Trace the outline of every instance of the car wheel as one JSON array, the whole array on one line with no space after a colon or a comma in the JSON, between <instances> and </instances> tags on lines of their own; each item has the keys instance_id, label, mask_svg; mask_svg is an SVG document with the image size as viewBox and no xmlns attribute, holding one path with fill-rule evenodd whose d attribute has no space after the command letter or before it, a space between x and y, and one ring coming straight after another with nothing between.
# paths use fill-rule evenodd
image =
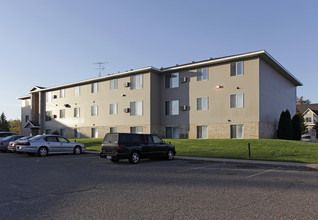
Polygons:
<instances>
[{"instance_id":1,"label":"car wheel","mask_svg":"<svg viewBox=\"0 0 318 220\"><path fill-rule=\"evenodd\" d=\"M81 154L81 147L77 146L74 148L74 154L78 155Z\"/></svg>"},{"instance_id":2,"label":"car wheel","mask_svg":"<svg viewBox=\"0 0 318 220\"><path fill-rule=\"evenodd\" d=\"M133 164L137 164L139 162L140 158L140 156L138 152L132 152L129 158L129 162Z\"/></svg>"},{"instance_id":3,"label":"car wheel","mask_svg":"<svg viewBox=\"0 0 318 220\"><path fill-rule=\"evenodd\" d=\"M113 161L114 163L119 162L119 158L117 157L112 157L111 159L112 163Z\"/></svg>"},{"instance_id":4,"label":"car wheel","mask_svg":"<svg viewBox=\"0 0 318 220\"><path fill-rule=\"evenodd\" d=\"M48 155L48 151L46 147L41 147L38 152L39 156L43 157Z\"/></svg>"},{"instance_id":5,"label":"car wheel","mask_svg":"<svg viewBox=\"0 0 318 220\"><path fill-rule=\"evenodd\" d=\"M172 160L174 158L174 154L172 150L168 150L166 158L169 160Z\"/></svg>"}]
</instances>

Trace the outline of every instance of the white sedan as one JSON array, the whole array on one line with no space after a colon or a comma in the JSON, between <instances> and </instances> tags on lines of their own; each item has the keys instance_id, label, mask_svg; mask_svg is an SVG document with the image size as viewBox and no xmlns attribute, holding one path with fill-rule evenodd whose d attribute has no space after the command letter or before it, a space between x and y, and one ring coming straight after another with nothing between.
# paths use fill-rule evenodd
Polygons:
<instances>
[{"instance_id":1,"label":"white sedan","mask_svg":"<svg viewBox=\"0 0 318 220\"><path fill-rule=\"evenodd\" d=\"M53 154L72 153L78 155L82 153L86 150L86 148L83 144L75 142L72 142L65 138L61 136L57 135L38 135L34 137L24 141L20 141L17 143L16 150L18 152L32 154L37 154L40 156L46 156L49 154Z\"/></svg>"}]
</instances>

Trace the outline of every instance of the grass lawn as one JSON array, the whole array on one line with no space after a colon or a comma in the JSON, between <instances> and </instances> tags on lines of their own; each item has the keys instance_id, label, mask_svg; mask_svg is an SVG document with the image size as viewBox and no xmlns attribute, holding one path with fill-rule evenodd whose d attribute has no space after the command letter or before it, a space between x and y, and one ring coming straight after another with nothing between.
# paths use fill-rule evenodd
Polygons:
<instances>
[{"instance_id":1,"label":"grass lawn","mask_svg":"<svg viewBox=\"0 0 318 220\"><path fill-rule=\"evenodd\" d=\"M166 139L165 142L170 142L176 146L177 155L182 156L207 157L216 158L248 159L248 143L251 143L251 159L260 160L283 161L313 163L318 163L318 143L313 143L296 141L292 141L273 139L256 139L250 140L242 139L244 140L232 139L199 139L201 140L193 139ZM100 151L101 147L102 139L77 139L77 142L84 143L88 150L93 150Z\"/></svg>"}]
</instances>

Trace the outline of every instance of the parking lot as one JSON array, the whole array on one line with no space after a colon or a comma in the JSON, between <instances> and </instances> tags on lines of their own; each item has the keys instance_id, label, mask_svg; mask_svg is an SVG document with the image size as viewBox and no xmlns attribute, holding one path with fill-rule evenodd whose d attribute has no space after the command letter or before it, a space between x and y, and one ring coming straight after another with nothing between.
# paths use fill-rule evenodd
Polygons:
<instances>
[{"instance_id":1,"label":"parking lot","mask_svg":"<svg viewBox=\"0 0 318 220\"><path fill-rule=\"evenodd\" d=\"M211 163L177 160L170 161L162 160L143 160L137 165L130 164L127 160L114 164L108 160L99 158L98 154L66 155L58 155L45 157L29 156L24 154L0 153L1 164L0 211L0 219L261 219L277 218L282 219L318 219L318 171L289 169L277 167L247 166L219 163Z\"/></svg>"}]
</instances>

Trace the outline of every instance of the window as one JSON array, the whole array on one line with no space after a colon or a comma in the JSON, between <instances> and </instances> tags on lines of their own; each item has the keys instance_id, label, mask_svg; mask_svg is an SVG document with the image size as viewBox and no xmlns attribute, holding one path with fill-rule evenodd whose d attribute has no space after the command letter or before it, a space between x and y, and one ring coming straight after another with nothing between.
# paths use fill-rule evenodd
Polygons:
<instances>
[{"instance_id":1,"label":"window","mask_svg":"<svg viewBox=\"0 0 318 220\"><path fill-rule=\"evenodd\" d=\"M197 81L207 80L208 78L208 68L200 68L202 69L198 69L197 72Z\"/></svg>"},{"instance_id":2,"label":"window","mask_svg":"<svg viewBox=\"0 0 318 220\"><path fill-rule=\"evenodd\" d=\"M52 134L52 129L46 129L45 132L45 134ZM49 141L48 139L47 141ZM48 138L49 138L49 137L48 136ZM55 137L54 136L54 138L55 138Z\"/></svg>"},{"instance_id":3,"label":"window","mask_svg":"<svg viewBox=\"0 0 318 220\"><path fill-rule=\"evenodd\" d=\"M174 139L178 139L180 136L180 129L177 127L166 127L166 138Z\"/></svg>"},{"instance_id":4,"label":"window","mask_svg":"<svg viewBox=\"0 0 318 220\"><path fill-rule=\"evenodd\" d=\"M75 96L79 96L80 94L80 86L76 86L75 89Z\"/></svg>"},{"instance_id":5,"label":"window","mask_svg":"<svg viewBox=\"0 0 318 220\"><path fill-rule=\"evenodd\" d=\"M60 129L60 135L64 137L65 135L65 129Z\"/></svg>"},{"instance_id":6,"label":"window","mask_svg":"<svg viewBox=\"0 0 318 220\"><path fill-rule=\"evenodd\" d=\"M98 138L98 129L96 128L92 128L91 131L92 132L91 135L92 138Z\"/></svg>"},{"instance_id":7,"label":"window","mask_svg":"<svg viewBox=\"0 0 318 220\"><path fill-rule=\"evenodd\" d=\"M52 92L46 92L46 102L51 102L52 100Z\"/></svg>"},{"instance_id":8,"label":"window","mask_svg":"<svg viewBox=\"0 0 318 220\"><path fill-rule=\"evenodd\" d=\"M243 61L238 61L240 62L235 62L231 63L230 75L233 76L243 75L244 69L243 65Z\"/></svg>"},{"instance_id":9,"label":"window","mask_svg":"<svg viewBox=\"0 0 318 220\"><path fill-rule=\"evenodd\" d=\"M28 122L29 120L29 115L25 115L25 122Z\"/></svg>"},{"instance_id":10,"label":"window","mask_svg":"<svg viewBox=\"0 0 318 220\"><path fill-rule=\"evenodd\" d=\"M138 75L131 76L130 79L130 85L131 83L130 88L132 90L139 89L143 88L143 76L142 74L138 74Z\"/></svg>"},{"instance_id":11,"label":"window","mask_svg":"<svg viewBox=\"0 0 318 220\"><path fill-rule=\"evenodd\" d=\"M232 125L230 126L231 132L230 130L231 134L231 138L236 139L242 139L243 137L243 125Z\"/></svg>"},{"instance_id":12,"label":"window","mask_svg":"<svg viewBox=\"0 0 318 220\"><path fill-rule=\"evenodd\" d=\"M206 126L197 126L197 138L200 139L207 139L208 137L208 127Z\"/></svg>"},{"instance_id":13,"label":"window","mask_svg":"<svg viewBox=\"0 0 318 220\"><path fill-rule=\"evenodd\" d=\"M76 129L78 128L74 129L74 138L80 138L81 134L80 133L80 129Z\"/></svg>"},{"instance_id":14,"label":"window","mask_svg":"<svg viewBox=\"0 0 318 220\"><path fill-rule=\"evenodd\" d=\"M60 118L65 118L65 109L61 109L60 112Z\"/></svg>"},{"instance_id":15,"label":"window","mask_svg":"<svg viewBox=\"0 0 318 220\"><path fill-rule=\"evenodd\" d=\"M141 101L138 101L134 102L130 102L130 115L133 116L139 116L143 115L143 102Z\"/></svg>"},{"instance_id":16,"label":"window","mask_svg":"<svg viewBox=\"0 0 318 220\"><path fill-rule=\"evenodd\" d=\"M166 101L165 106L165 114L168 115L179 115L179 100L173 100L171 101Z\"/></svg>"},{"instance_id":17,"label":"window","mask_svg":"<svg viewBox=\"0 0 318 220\"><path fill-rule=\"evenodd\" d=\"M110 133L117 133L117 128L115 127L110 127Z\"/></svg>"},{"instance_id":18,"label":"window","mask_svg":"<svg viewBox=\"0 0 318 220\"><path fill-rule=\"evenodd\" d=\"M91 116L97 116L98 114L98 106L91 106Z\"/></svg>"},{"instance_id":19,"label":"window","mask_svg":"<svg viewBox=\"0 0 318 220\"><path fill-rule=\"evenodd\" d=\"M306 117L306 122L312 122L312 118L310 117Z\"/></svg>"},{"instance_id":20,"label":"window","mask_svg":"<svg viewBox=\"0 0 318 220\"><path fill-rule=\"evenodd\" d=\"M51 121L52 119L52 111L46 111L45 117L45 121Z\"/></svg>"},{"instance_id":21,"label":"window","mask_svg":"<svg viewBox=\"0 0 318 220\"><path fill-rule=\"evenodd\" d=\"M65 89L61 89L60 92L60 98L64 98L65 96Z\"/></svg>"},{"instance_id":22,"label":"window","mask_svg":"<svg viewBox=\"0 0 318 220\"><path fill-rule=\"evenodd\" d=\"M202 98L197 98L197 110L208 110L208 97L204 97Z\"/></svg>"},{"instance_id":23,"label":"window","mask_svg":"<svg viewBox=\"0 0 318 220\"><path fill-rule=\"evenodd\" d=\"M109 114L111 115L115 115L118 114L118 104L110 104L110 110Z\"/></svg>"},{"instance_id":24,"label":"window","mask_svg":"<svg viewBox=\"0 0 318 220\"><path fill-rule=\"evenodd\" d=\"M22 100L22 107L25 107L30 106L30 99L25 99L27 100Z\"/></svg>"},{"instance_id":25,"label":"window","mask_svg":"<svg viewBox=\"0 0 318 220\"><path fill-rule=\"evenodd\" d=\"M98 83L96 82L94 83L92 83L91 86L91 93L97 93L98 91Z\"/></svg>"},{"instance_id":26,"label":"window","mask_svg":"<svg viewBox=\"0 0 318 220\"><path fill-rule=\"evenodd\" d=\"M118 79L112 79L114 80L110 80L110 90L117 90L118 88Z\"/></svg>"},{"instance_id":27,"label":"window","mask_svg":"<svg viewBox=\"0 0 318 220\"><path fill-rule=\"evenodd\" d=\"M130 133L134 133L141 134L143 133L143 127L131 127L130 129Z\"/></svg>"},{"instance_id":28,"label":"window","mask_svg":"<svg viewBox=\"0 0 318 220\"><path fill-rule=\"evenodd\" d=\"M179 73L171 73L173 74L169 74L165 75L165 88L175 88L179 87Z\"/></svg>"},{"instance_id":29,"label":"window","mask_svg":"<svg viewBox=\"0 0 318 220\"><path fill-rule=\"evenodd\" d=\"M242 94L234 94L230 95L230 107L233 108L243 108L244 104L244 95Z\"/></svg>"},{"instance_id":30,"label":"window","mask_svg":"<svg viewBox=\"0 0 318 220\"><path fill-rule=\"evenodd\" d=\"M74 117L80 117L80 108L78 107L76 108L74 108Z\"/></svg>"}]
</instances>

